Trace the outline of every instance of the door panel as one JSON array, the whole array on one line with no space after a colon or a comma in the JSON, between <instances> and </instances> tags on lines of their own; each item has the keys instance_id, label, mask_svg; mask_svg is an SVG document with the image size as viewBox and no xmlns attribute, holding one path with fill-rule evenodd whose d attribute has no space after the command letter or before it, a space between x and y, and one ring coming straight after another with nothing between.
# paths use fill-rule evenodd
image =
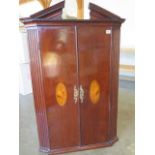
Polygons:
<instances>
[{"instance_id":1,"label":"door panel","mask_svg":"<svg viewBox=\"0 0 155 155\"><path fill-rule=\"evenodd\" d=\"M79 145L80 141L80 137L79 132L80 132L79 125L79 105L78 101L75 105L74 96L74 85L78 86L77 85L77 65L76 48L75 27L54 27L50 28L46 27L41 29L40 34L40 42L41 54L43 74L44 86L46 103L48 120L49 128L49 133L51 148L59 148L66 147L75 146Z\"/></svg>"},{"instance_id":2,"label":"door panel","mask_svg":"<svg viewBox=\"0 0 155 155\"><path fill-rule=\"evenodd\" d=\"M108 134L109 106L109 76L110 48L111 36L110 31L105 31L112 29L101 26L78 26L78 40L79 62L79 78L80 82L79 82L81 86L83 91L82 95L84 96L80 103L81 125L81 144L84 145L99 143L103 143L107 138ZM105 33L108 32L108 34Z\"/></svg>"}]
</instances>

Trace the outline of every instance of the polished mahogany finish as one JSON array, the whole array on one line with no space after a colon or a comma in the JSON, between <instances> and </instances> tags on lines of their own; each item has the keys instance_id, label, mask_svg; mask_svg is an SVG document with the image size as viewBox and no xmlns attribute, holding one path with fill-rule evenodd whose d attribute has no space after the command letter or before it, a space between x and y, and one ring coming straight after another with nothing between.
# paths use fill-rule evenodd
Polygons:
<instances>
[{"instance_id":1,"label":"polished mahogany finish","mask_svg":"<svg viewBox=\"0 0 155 155\"><path fill-rule=\"evenodd\" d=\"M90 13L90 18L93 20L99 20L103 22L104 21L108 21L112 22L112 21L116 23L120 23L120 24L126 20L124 19L123 19L107 10L100 7L94 4L90 3L89 5Z\"/></svg>"},{"instance_id":2,"label":"polished mahogany finish","mask_svg":"<svg viewBox=\"0 0 155 155\"><path fill-rule=\"evenodd\" d=\"M110 54L111 38L111 34L106 34L106 30L111 31L112 29L111 27L99 26L97 25L93 26L78 26L78 40L79 62L79 68L80 72L79 74L80 78L80 83L85 91L84 100L80 105L81 113L81 129L82 139L81 141L82 145L85 145L97 143L101 143L108 140L108 136L109 116L109 107L110 81Z\"/></svg>"},{"instance_id":3,"label":"polished mahogany finish","mask_svg":"<svg viewBox=\"0 0 155 155\"><path fill-rule=\"evenodd\" d=\"M59 3L44 10L38 12L30 16L32 18L47 19L51 19L52 17L53 21L55 19L59 20L57 19L61 19L62 11L64 7L64 1L63 1Z\"/></svg>"},{"instance_id":4,"label":"polished mahogany finish","mask_svg":"<svg viewBox=\"0 0 155 155\"><path fill-rule=\"evenodd\" d=\"M43 82L45 93L45 97L47 110L47 114L49 133L51 144L51 148L60 148L65 147L76 146L80 144L80 140L79 117L78 118L79 112L78 103L75 103L73 98L74 94L74 86L78 86L77 79L77 63L76 42L75 31L74 27L60 26L62 27L53 27L39 28L40 44L41 58L42 62L43 78ZM52 37L46 37L50 35ZM67 140L66 138L67 135Z\"/></svg>"},{"instance_id":5,"label":"polished mahogany finish","mask_svg":"<svg viewBox=\"0 0 155 155\"><path fill-rule=\"evenodd\" d=\"M27 18L20 20L24 23L27 30L30 56L30 60L32 80L36 115L40 146L40 150L46 152L50 155L60 153L97 148L111 145L117 141L117 111L118 89L119 48L120 40L120 29L121 23L125 20L108 11L97 6L91 3L89 7L91 20L62 20L61 15L64 4L62 1L61 3L39 12Z\"/></svg>"}]
</instances>

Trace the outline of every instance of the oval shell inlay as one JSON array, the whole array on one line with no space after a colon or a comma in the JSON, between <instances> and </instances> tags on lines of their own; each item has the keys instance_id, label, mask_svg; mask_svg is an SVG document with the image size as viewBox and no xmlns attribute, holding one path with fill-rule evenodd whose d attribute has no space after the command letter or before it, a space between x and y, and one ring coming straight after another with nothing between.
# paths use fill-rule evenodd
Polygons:
<instances>
[{"instance_id":1,"label":"oval shell inlay","mask_svg":"<svg viewBox=\"0 0 155 155\"><path fill-rule=\"evenodd\" d=\"M60 106L64 106L66 104L67 98L67 91L66 86L62 83L61 82L57 84L56 89L56 98L57 102Z\"/></svg>"},{"instance_id":2,"label":"oval shell inlay","mask_svg":"<svg viewBox=\"0 0 155 155\"><path fill-rule=\"evenodd\" d=\"M95 104L99 101L100 95L100 88L99 83L95 80L93 80L90 84L89 94L91 102L94 104Z\"/></svg>"}]
</instances>

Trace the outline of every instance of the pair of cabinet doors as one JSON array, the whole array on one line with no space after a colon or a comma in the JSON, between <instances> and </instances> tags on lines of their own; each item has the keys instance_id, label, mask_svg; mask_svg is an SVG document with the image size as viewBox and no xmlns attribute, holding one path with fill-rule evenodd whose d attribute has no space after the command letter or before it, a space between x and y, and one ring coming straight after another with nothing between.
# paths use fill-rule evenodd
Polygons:
<instances>
[{"instance_id":1,"label":"pair of cabinet doors","mask_svg":"<svg viewBox=\"0 0 155 155\"><path fill-rule=\"evenodd\" d=\"M49 136L51 148L59 148L90 145L98 143L102 143L108 140L109 114L109 96L110 68L110 57L111 35L111 27L92 25L88 25L84 26L47 26L39 28L39 37L40 55L42 71L44 92L45 96Z\"/></svg>"}]
</instances>

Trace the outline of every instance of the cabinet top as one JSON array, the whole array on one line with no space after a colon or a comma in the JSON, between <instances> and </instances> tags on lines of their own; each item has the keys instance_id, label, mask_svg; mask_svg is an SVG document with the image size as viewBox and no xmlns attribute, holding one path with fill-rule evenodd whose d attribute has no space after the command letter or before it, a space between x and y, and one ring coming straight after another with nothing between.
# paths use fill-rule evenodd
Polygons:
<instances>
[{"instance_id":1,"label":"cabinet top","mask_svg":"<svg viewBox=\"0 0 155 155\"><path fill-rule=\"evenodd\" d=\"M89 3L90 14L90 18L89 20L85 20L67 19L62 19L62 13L64 6L64 1L55 5L43 10L31 15L30 17L26 18L20 18L21 22L22 22L27 26L36 24L34 25L42 24L40 25L45 25L48 23L53 23L51 24L58 23L75 23L112 23L121 24L126 20L122 18L107 10L96 5L92 3Z\"/></svg>"}]
</instances>

